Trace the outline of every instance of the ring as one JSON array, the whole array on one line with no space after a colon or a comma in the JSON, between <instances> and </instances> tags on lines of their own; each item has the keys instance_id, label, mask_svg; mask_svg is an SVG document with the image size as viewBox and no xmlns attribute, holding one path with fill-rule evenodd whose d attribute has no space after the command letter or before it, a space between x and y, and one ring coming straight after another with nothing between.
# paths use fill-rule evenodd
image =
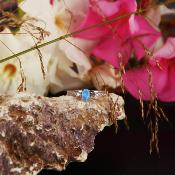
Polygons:
<instances>
[{"instance_id":1,"label":"ring","mask_svg":"<svg viewBox=\"0 0 175 175\"><path fill-rule=\"evenodd\" d=\"M83 101L87 101L92 97L106 96L107 95L105 91L100 91L94 90L84 89L82 90L71 90L67 91L67 95L70 96L78 97L82 99Z\"/></svg>"}]
</instances>

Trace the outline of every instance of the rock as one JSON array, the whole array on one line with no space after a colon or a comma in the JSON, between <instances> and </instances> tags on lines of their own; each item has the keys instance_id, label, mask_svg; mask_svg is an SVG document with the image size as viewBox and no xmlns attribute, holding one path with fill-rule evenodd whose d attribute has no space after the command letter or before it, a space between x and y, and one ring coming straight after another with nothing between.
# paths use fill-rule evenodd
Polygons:
<instances>
[{"instance_id":1,"label":"rock","mask_svg":"<svg viewBox=\"0 0 175 175\"><path fill-rule=\"evenodd\" d=\"M92 96L89 101L85 102L83 101L76 91L71 91L65 96L51 98L25 93L20 93L13 96L3 95L0 96L0 175L35 175L44 168L62 170L64 170L68 163L72 161L85 161L89 152L93 151L95 137L105 126L109 126L116 122L119 119L123 119L125 116L123 107L124 103L122 97L114 94L106 94L105 92L91 91Z\"/></svg>"}]
</instances>

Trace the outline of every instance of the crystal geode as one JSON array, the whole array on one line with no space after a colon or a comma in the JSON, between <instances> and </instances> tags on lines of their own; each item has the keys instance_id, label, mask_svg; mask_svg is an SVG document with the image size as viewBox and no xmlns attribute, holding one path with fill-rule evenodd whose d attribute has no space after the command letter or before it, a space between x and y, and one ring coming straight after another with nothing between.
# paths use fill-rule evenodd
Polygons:
<instances>
[{"instance_id":1,"label":"crystal geode","mask_svg":"<svg viewBox=\"0 0 175 175\"><path fill-rule=\"evenodd\" d=\"M117 122L118 119L123 119L125 116L123 107L124 103L122 97L114 94L110 94L94 92L93 98L86 102L82 101L79 97L70 93L65 96L50 98L24 93L20 93L13 96L9 96L1 95L0 98L0 175L35 175L44 168L63 170L70 161L85 161L87 157L87 154L93 150L95 137L98 132L102 131L105 126L109 126Z\"/></svg>"}]
</instances>

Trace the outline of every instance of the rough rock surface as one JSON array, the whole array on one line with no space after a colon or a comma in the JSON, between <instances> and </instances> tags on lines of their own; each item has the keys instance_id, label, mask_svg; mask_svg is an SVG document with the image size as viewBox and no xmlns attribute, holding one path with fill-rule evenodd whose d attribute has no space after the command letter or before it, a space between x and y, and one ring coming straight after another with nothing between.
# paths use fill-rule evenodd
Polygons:
<instances>
[{"instance_id":1,"label":"rough rock surface","mask_svg":"<svg viewBox=\"0 0 175 175\"><path fill-rule=\"evenodd\" d=\"M122 98L114 94L105 94L101 95L95 94L89 101L85 102L78 97L69 95L51 98L24 93L20 93L14 96L9 96L1 95L0 98L0 175L34 175L44 168L63 170L70 161L85 161L89 152L93 150L95 136L106 126L108 126L125 117L123 106L124 103Z\"/></svg>"}]
</instances>

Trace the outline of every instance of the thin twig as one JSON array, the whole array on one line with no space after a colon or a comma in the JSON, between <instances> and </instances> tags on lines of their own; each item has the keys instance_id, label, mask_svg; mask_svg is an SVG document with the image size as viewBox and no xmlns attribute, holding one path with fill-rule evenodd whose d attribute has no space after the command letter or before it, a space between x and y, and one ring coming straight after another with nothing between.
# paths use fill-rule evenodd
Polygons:
<instances>
[{"instance_id":1,"label":"thin twig","mask_svg":"<svg viewBox=\"0 0 175 175\"><path fill-rule=\"evenodd\" d=\"M10 60L14 58L25 54L32 51L46 46L54 43L67 38L72 36L73 35L74 35L87 31L96 27L105 25L106 24L111 23L113 22L129 16L135 13L128 13L130 14L126 14L115 18L110 20L104 21L100 23L95 24L89 27L75 31L74 32L63 35L57 38L41 44L36 47L37 46L34 46L30 48L15 54L0 60L0 63L2 63L6 61Z\"/></svg>"}]
</instances>

